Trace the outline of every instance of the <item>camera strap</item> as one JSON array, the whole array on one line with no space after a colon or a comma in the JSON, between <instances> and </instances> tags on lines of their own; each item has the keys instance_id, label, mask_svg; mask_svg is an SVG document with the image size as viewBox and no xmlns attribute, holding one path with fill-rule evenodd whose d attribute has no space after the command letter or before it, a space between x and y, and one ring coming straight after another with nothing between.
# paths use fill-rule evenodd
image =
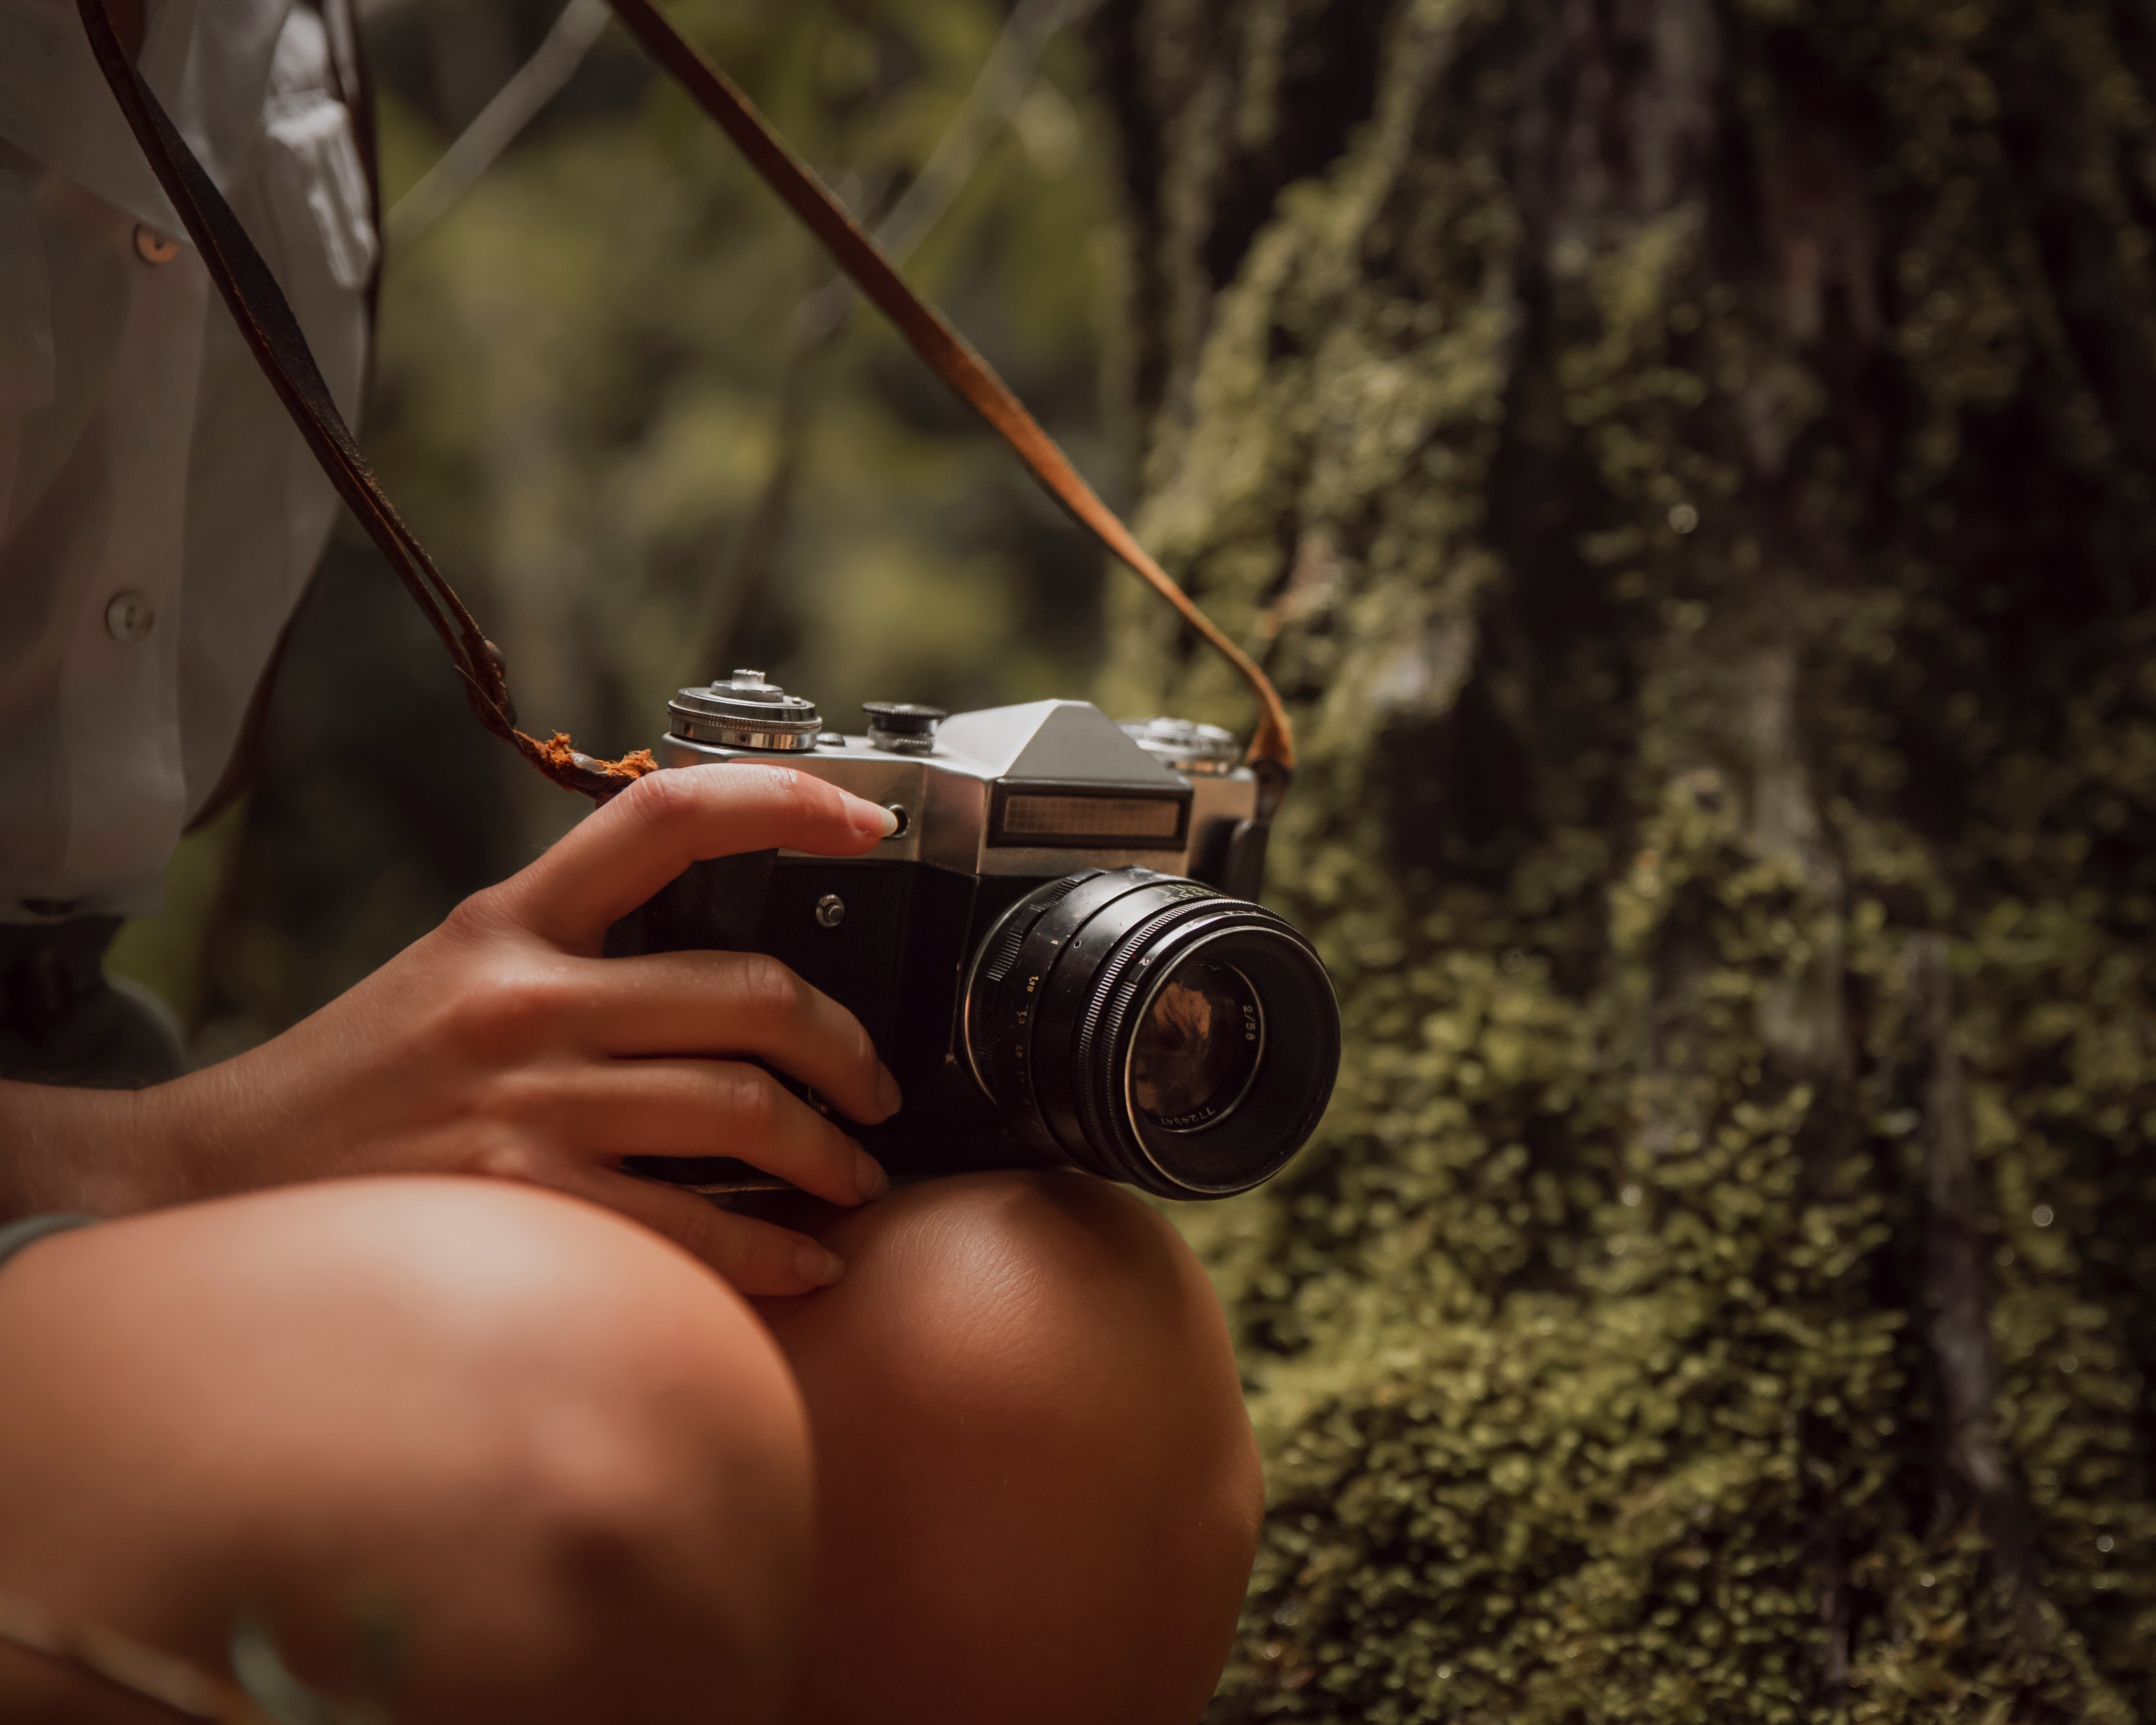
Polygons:
<instances>
[{"instance_id":1,"label":"camera strap","mask_svg":"<svg viewBox=\"0 0 2156 1725\"><path fill-rule=\"evenodd\" d=\"M542 742L516 726L501 655L388 500L332 399L288 301L243 227L125 51L100 0L76 0L97 61L134 133L258 362L326 475L391 565L448 651L478 721L557 783L603 799L653 765L645 751L609 762L578 752L562 732ZM1286 786L1295 760L1291 722L1266 674L1172 580L1076 471L1059 447L987 363L939 313L923 301L861 227L775 133L734 84L645 0L609 0L624 26L707 112L861 292L891 319L932 371L997 432L1065 511L1176 608L1184 623L1230 661L1259 701L1260 718L1246 758L1260 779L1260 819L1268 819Z\"/></svg>"}]
</instances>

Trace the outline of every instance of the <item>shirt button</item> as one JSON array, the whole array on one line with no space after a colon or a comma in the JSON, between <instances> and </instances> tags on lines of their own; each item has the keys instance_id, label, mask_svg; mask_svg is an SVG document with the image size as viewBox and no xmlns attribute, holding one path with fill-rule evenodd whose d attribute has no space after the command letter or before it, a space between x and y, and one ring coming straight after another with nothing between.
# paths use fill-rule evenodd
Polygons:
<instances>
[{"instance_id":1,"label":"shirt button","mask_svg":"<svg viewBox=\"0 0 2156 1725\"><path fill-rule=\"evenodd\" d=\"M105 609L105 624L109 634L116 641L130 644L141 641L150 634L155 621L155 610L141 593L127 589L114 595Z\"/></svg>"},{"instance_id":2,"label":"shirt button","mask_svg":"<svg viewBox=\"0 0 2156 1725\"><path fill-rule=\"evenodd\" d=\"M180 249L177 241L144 223L136 226L134 234L135 249L141 260L152 264L164 264L177 256Z\"/></svg>"}]
</instances>

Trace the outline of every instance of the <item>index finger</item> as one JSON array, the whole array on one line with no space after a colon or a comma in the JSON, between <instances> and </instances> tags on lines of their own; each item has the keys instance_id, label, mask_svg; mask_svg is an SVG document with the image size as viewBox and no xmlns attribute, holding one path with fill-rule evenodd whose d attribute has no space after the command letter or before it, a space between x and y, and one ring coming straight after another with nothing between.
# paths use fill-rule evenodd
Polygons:
<instances>
[{"instance_id":1,"label":"index finger","mask_svg":"<svg viewBox=\"0 0 2156 1725\"><path fill-rule=\"evenodd\" d=\"M596 953L608 926L641 905L695 861L781 847L826 856L862 854L896 829L896 819L886 809L812 776L785 767L727 762L661 770L647 774L585 819L541 858L506 884L501 891L513 917L531 931L568 950Z\"/></svg>"}]
</instances>

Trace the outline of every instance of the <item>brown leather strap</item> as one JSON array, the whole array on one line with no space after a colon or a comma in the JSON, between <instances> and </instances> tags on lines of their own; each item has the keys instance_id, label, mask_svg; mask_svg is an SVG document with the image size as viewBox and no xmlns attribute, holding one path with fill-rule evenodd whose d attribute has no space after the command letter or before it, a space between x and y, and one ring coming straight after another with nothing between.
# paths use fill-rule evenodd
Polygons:
<instances>
[{"instance_id":1,"label":"brown leather strap","mask_svg":"<svg viewBox=\"0 0 2156 1725\"><path fill-rule=\"evenodd\" d=\"M562 734L543 744L515 727L498 655L382 493L330 396L282 292L241 226L121 49L99 0L76 1L105 76L249 343L326 473L385 555L449 651L479 720L558 783L601 797L649 766L648 754L608 763L577 753ZM1075 470L1058 447L986 363L937 313L924 303L847 212L771 130L741 92L646 0L610 0L618 16L651 55L685 85L865 295L890 317L935 372L1005 439L1052 497L1111 553L1137 572L1205 639L1229 660L1258 698L1261 716L1249 754L1264 783L1266 816L1284 790L1295 759L1290 719L1266 675L1172 581Z\"/></svg>"},{"instance_id":2,"label":"brown leather strap","mask_svg":"<svg viewBox=\"0 0 2156 1725\"><path fill-rule=\"evenodd\" d=\"M1114 556L1137 572L1179 613L1187 624L1231 662L1260 701L1260 717L1250 757L1291 770L1294 762L1291 726L1278 694L1262 670L1178 587L1073 468L1061 450L982 357L911 289L868 234L765 122L741 90L663 17L650 0L609 0L624 26L713 117L763 179L826 247L841 270L896 326L937 375L1005 439L1052 498Z\"/></svg>"}]
</instances>

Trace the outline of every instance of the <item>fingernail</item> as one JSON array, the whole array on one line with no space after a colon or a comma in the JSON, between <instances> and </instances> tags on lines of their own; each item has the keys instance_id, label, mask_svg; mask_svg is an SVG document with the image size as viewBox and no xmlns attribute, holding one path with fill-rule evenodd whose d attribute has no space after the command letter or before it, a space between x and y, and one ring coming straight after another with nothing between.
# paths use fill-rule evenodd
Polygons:
<instances>
[{"instance_id":1,"label":"fingernail","mask_svg":"<svg viewBox=\"0 0 2156 1725\"><path fill-rule=\"evenodd\" d=\"M862 1202L872 1201L885 1195L891 1187L888 1175L880 1163L865 1152L857 1148L855 1152L855 1183Z\"/></svg>"},{"instance_id":2,"label":"fingernail","mask_svg":"<svg viewBox=\"0 0 2156 1725\"><path fill-rule=\"evenodd\" d=\"M858 798L853 812L853 819L858 829L865 834L874 833L879 839L889 837L897 830L898 817L892 809Z\"/></svg>"},{"instance_id":3,"label":"fingernail","mask_svg":"<svg viewBox=\"0 0 2156 1725\"><path fill-rule=\"evenodd\" d=\"M839 1257L814 1243L804 1240L797 1248L797 1268L800 1279L813 1287L828 1286L838 1281L844 1272L844 1265Z\"/></svg>"},{"instance_id":4,"label":"fingernail","mask_svg":"<svg viewBox=\"0 0 2156 1725\"><path fill-rule=\"evenodd\" d=\"M877 1088L877 1100L886 1118L897 1111L902 1105L902 1094L895 1078L887 1068L880 1065Z\"/></svg>"}]
</instances>

